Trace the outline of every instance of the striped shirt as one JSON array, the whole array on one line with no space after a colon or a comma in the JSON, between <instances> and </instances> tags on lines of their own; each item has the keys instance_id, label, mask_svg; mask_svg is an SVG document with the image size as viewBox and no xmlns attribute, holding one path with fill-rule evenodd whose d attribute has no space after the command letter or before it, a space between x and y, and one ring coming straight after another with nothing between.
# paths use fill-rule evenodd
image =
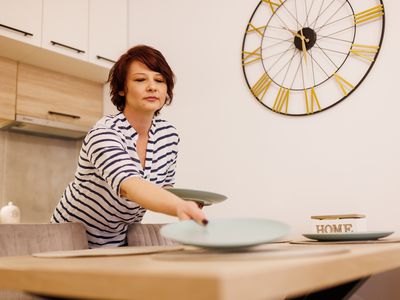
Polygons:
<instances>
[{"instance_id":1,"label":"striped shirt","mask_svg":"<svg viewBox=\"0 0 400 300\"><path fill-rule=\"evenodd\" d=\"M161 187L174 184L174 179L179 139L176 129L165 120L154 117L150 128L144 169L142 166L136 150L137 133L127 120L123 113L103 117L88 133L83 142L74 179L67 187L54 211L51 219L52 223L71 222L80 222L85 225L87 233L89 245L92 248L107 246L120 246L126 244L126 233L129 224L141 221L146 210L135 202L121 196L120 191L121 182L130 177L140 177Z\"/></svg>"}]
</instances>

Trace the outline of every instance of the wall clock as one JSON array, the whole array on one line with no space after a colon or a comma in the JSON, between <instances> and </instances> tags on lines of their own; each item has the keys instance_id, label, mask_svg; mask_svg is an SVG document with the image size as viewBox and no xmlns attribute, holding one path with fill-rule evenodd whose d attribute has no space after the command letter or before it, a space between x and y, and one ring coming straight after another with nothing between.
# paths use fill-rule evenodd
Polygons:
<instances>
[{"instance_id":1,"label":"wall clock","mask_svg":"<svg viewBox=\"0 0 400 300\"><path fill-rule=\"evenodd\" d=\"M266 107L277 113L296 116L303 116L323 111L346 99L364 80L373 66L380 51L384 34L385 20L383 1L378 0L263 0L258 3L247 26L242 45L242 67L248 87L256 99Z\"/></svg>"}]
</instances>

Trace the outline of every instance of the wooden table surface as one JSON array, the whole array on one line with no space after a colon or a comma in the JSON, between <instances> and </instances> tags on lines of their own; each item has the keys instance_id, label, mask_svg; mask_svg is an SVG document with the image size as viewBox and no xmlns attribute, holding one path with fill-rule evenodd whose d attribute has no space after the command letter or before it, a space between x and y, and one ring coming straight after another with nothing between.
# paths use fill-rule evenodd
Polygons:
<instances>
[{"instance_id":1,"label":"wooden table surface","mask_svg":"<svg viewBox=\"0 0 400 300\"><path fill-rule=\"evenodd\" d=\"M109 299L194 299L276 299L303 294L400 267L400 243L339 245L296 245L284 243L278 243L253 248L251 252L237 253L218 253L188 248L183 251L140 255L101 257L59 258L39 258L30 256L8 257L0 258L0 288L21 290L50 295L67 296L80 298Z\"/></svg>"}]
</instances>

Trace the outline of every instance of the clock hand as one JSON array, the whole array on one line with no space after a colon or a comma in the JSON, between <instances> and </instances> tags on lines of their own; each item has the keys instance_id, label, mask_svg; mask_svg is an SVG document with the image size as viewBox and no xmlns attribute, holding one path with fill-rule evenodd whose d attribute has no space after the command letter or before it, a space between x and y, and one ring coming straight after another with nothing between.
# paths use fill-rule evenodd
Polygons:
<instances>
[{"instance_id":1,"label":"clock hand","mask_svg":"<svg viewBox=\"0 0 400 300\"><path fill-rule=\"evenodd\" d=\"M282 29L284 29L290 32L296 37L300 38L303 42L304 39L306 42L309 42L309 39L307 38L305 38L305 36L293 30L289 29L285 27L282 27ZM302 29L301 32L302 34Z\"/></svg>"},{"instance_id":2,"label":"clock hand","mask_svg":"<svg viewBox=\"0 0 400 300\"><path fill-rule=\"evenodd\" d=\"M305 38L303 34L303 32L301 28L301 34L303 37L301 40L302 46L303 55L306 66L307 64L307 51L305 43Z\"/></svg>"}]
</instances>

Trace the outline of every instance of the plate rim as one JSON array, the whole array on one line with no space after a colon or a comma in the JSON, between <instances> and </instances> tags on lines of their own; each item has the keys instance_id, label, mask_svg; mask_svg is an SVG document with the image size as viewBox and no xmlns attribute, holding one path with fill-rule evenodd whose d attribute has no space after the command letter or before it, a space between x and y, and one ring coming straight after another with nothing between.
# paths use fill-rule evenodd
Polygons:
<instances>
[{"instance_id":1,"label":"plate rim","mask_svg":"<svg viewBox=\"0 0 400 300\"><path fill-rule=\"evenodd\" d=\"M166 190L171 192L172 193L175 191L186 191L198 193L202 194L209 194L210 196L214 196L222 199L218 201L221 201L226 200L228 197L225 195L219 193L207 191L206 190L188 189L184 188L172 187L171 188L167 188ZM199 199L200 200L204 201L205 200Z\"/></svg>"},{"instance_id":2,"label":"plate rim","mask_svg":"<svg viewBox=\"0 0 400 300\"><path fill-rule=\"evenodd\" d=\"M358 232L336 233L320 233L322 234L314 233L303 233L302 235L307 238L315 240L326 240L324 241L334 240L338 241L343 240L352 240L351 237L359 236L360 235L365 237L364 241L365 240L376 240L381 238L386 237L394 233L396 231L367 231L365 232ZM374 235L379 237L371 238L373 237L367 238L367 237L371 235ZM356 238L353 240L362 240L362 238ZM320 236L328 237L326 238L319 238L317 237L322 237Z\"/></svg>"},{"instance_id":3,"label":"plate rim","mask_svg":"<svg viewBox=\"0 0 400 300\"><path fill-rule=\"evenodd\" d=\"M276 220L264 218L219 218L211 220L212 222L227 221L238 221L238 220L242 221L246 220L257 221L268 221L273 222L281 226L286 231L276 238L270 239L258 239L257 241L238 244L237 242L234 243L213 245L208 243L201 242L197 243L198 242L192 243L194 242L183 241L180 239L176 239L166 235L164 231L168 229L162 229L169 226L180 226L176 225L183 222L188 223L196 223L192 220L187 220L173 223L165 224L160 230L160 232L163 237L177 241L185 245L200 247L211 249L234 249L245 248L263 244L266 243L273 242L280 239L289 234L290 230L290 226L286 223Z\"/></svg>"},{"instance_id":4,"label":"plate rim","mask_svg":"<svg viewBox=\"0 0 400 300\"><path fill-rule=\"evenodd\" d=\"M212 202L208 200L205 200L193 198L184 197L186 198L180 197L178 198L180 198L187 201L191 201L203 204L205 206L209 206L213 204L219 203L220 202L224 200Z\"/></svg>"}]
</instances>

